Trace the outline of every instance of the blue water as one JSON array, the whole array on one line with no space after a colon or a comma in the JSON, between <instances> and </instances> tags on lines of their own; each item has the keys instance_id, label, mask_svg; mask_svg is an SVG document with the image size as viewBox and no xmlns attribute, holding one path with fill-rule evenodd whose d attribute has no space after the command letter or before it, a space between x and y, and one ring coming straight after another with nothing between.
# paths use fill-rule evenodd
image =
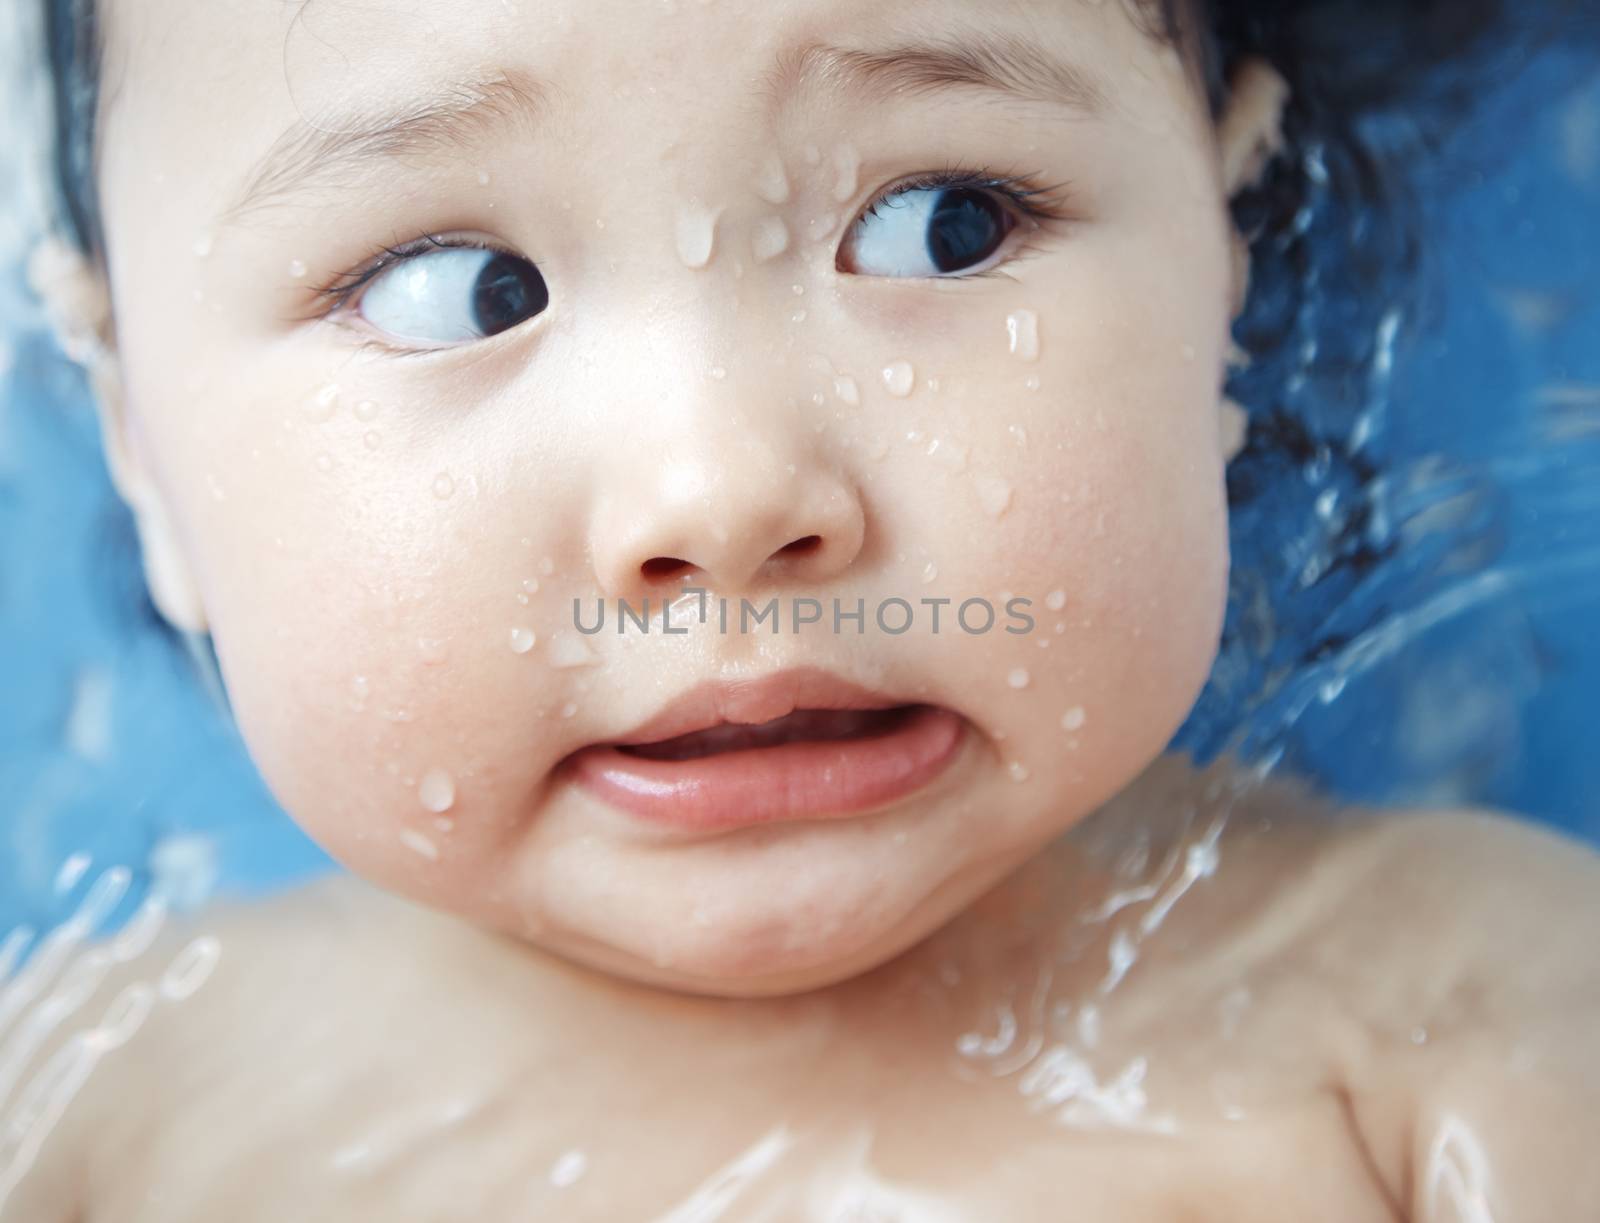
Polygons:
<instances>
[{"instance_id":1,"label":"blue water","mask_svg":"<svg viewBox=\"0 0 1600 1223\"><path fill-rule=\"evenodd\" d=\"M1361 664L1300 702L1282 745L1284 762L1352 801L1486 804L1522 812L1600 842L1600 734L1595 730L1600 647L1600 265L1600 73L1556 54L1488 102L1423 179L1430 257L1423 313L1395 353L1381 453L1397 474L1395 501L1426 507L1410 520L1420 542L1431 522L1456 543L1432 556L1429 580L1409 584L1414 602L1389 608L1383 631L1359 638ZM273 805L231 727L208 701L189 664L143 617L131 524L110 490L82 377L39 330L13 327L0 344L0 929L57 911L60 892L86 869L121 863L191 881L198 897L215 879L225 891L266 890L331 866ZM16 318L25 294L15 267L0 276L0 319Z\"/></svg>"}]
</instances>

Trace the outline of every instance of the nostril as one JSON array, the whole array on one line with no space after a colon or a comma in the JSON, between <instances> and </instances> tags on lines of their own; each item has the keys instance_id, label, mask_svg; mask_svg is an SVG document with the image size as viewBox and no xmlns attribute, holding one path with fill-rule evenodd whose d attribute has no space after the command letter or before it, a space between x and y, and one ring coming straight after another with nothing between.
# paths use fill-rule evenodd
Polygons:
<instances>
[{"instance_id":1,"label":"nostril","mask_svg":"<svg viewBox=\"0 0 1600 1223\"><path fill-rule=\"evenodd\" d=\"M819 535L809 535L789 543L779 550L779 555L790 556L800 556L812 554L821 547L822 541Z\"/></svg>"},{"instance_id":2,"label":"nostril","mask_svg":"<svg viewBox=\"0 0 1600 1223\"><path fill-rule=\"evenodd\" d=\"M646 579L653 580L661 578L669 578L691 567L688 562L677 558L667 557L654 557L644 562L640 568Z\"/></svg>"}]
</instances>

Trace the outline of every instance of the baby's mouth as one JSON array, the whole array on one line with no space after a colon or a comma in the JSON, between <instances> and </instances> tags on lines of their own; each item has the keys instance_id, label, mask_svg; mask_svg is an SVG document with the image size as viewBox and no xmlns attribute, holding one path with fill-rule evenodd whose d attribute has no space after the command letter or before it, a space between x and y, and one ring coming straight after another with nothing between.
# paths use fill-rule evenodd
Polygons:
<instances>
[{"instance_id":1,"label":"baby's mouth","mask_svg":"<svg viewBox=\"0 0 1600 1223\"><path fill-rule=\"evenodd\" d=\"M778 746L794 742L827 742L872 738L896 731L923 706L904 705L880 710L848 710L802 709L757 725L725 724L651 743L615 745L619 753L662 762L692 760L723 753Z\"/></svg>"},{"instance_id":2,"label":"baby's mouth","mask_svg":"<svg viewBox=\"0 0 1600 1223\"><path fill-rule=\"evenodd\" d=\"M967 739L970 723L951 709L925 703L904 703L812 667L729 683L703 685L688 692L625 738L589 745L568 758L570 776L593 797L649 824L696 832L720 831L779 821L833 819L877 812L920 791L948 768Z\"/></svg>"}]
</instances>

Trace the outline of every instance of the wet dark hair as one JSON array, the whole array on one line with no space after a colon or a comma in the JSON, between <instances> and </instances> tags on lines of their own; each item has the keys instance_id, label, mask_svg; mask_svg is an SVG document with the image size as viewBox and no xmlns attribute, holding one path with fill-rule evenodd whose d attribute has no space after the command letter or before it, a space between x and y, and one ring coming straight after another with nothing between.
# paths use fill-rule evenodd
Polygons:
<instances>
[{"instance_id":1,"label":"wet dark hair","mask_svg":"<svg viewBox=\"0 0 1600 1223\"><path fill-rule=\"evenodd\" d=\"M1246 446L1227 468L1234 563L1221 653L1211 680L1174 744L1204 761L1228 745L1249 713L1269 700L1281 680L1333 655L1368 626L1341 622L1331 609L1395 555L1398 536L1375 498L1383 476L1366 446L1375 371L1386 364L1415 292L1423 221L1409 194L1409 170L1467 112L1477 89L1503 79L1543 44L1576 33L1593 40L1600 7L1586 0L1125 0L1149 34L1183 50L1216 118L1233 70L1245 57L1260 56L1285 77L1291 93L1284 118L1285 152L1271 163L1262 181L1233 201L1234 218L1252 246L1252 294L1234 334L1251 363L1231 377L1227 391L1250 415ZM65 234L98 262L105 257L94 156L102 46L95 0L41 0L55 107L55 187ZM1331 490L1338 512L1320 512Z\"/></svg>"}]
</instances>

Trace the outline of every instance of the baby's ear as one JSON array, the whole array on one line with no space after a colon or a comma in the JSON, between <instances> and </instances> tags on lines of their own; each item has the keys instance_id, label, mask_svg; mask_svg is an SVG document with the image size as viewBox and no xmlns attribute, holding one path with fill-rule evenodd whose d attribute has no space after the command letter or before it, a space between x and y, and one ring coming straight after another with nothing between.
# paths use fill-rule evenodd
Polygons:
<instances>
[{"instance_id":1,"label":"baby's ear","mask_svg":"<svg viewBox=\"0 0 1600 1223\"><path fill-rule=\"evenodd\" d=\"M52 329L63 351L87 372L99 421L106 463L114 488L133 513L140 540L142 562L151 598L164 618L178 630L196 633L208 631L204 607L170 513L129 426L106 276L75 246L51 234L40 241L30 256L27 279L43 304Z\"/></svg>"},{"instance_id":2,"label":"baby's ear","mask_svg":"<svg viewBox=\"0 0 1600 1223\"><path fill-rule=\"evenodd\" d=\"M1282 118L1291 91L1281 75L1263 59L1253 56L1245 58L1233 73L1224 109L1217 125L1221 175L1228 200L1258 183L1269 162L1284 149ZM1234 252L1233 305L1235 317L1243 308L1248 292L1249 266L1248 249L1241 234L1233 233Z\"/></svg>"}]
</instances>

